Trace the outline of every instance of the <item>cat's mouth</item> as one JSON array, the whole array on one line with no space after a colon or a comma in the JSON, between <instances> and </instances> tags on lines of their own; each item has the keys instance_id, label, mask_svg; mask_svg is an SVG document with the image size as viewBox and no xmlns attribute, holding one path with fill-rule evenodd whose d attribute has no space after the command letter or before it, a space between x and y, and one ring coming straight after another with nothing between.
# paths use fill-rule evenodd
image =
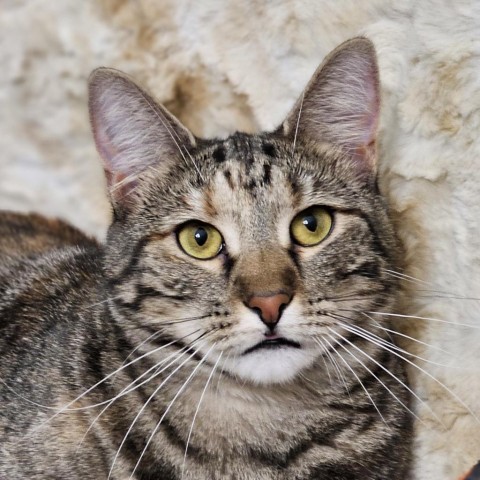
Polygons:
<instances>
[{"instance_id":1,"label":"cat's mouth","mask_svg":"<svg viewBox=\"0 0 480 480\"><path fill-rule=\"evenodd\" d=\"M246 350L243 355L246 355L255 351L262 349L276 349L284 347L290 347L300 349L301 345L297 342L280 337L280 338L267 339L260 342Z\"/></svg>"}]
</instances>

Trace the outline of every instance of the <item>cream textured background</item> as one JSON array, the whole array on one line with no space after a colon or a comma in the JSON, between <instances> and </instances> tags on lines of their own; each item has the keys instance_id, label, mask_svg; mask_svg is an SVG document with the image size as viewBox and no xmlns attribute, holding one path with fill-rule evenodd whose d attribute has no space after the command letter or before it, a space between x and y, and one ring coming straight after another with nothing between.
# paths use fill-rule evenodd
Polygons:
<instances>
[{"instance_id":1,"label":"cream textured background","mask_svg":"<svg viewBox=\"0 0 480 480\"><path fill-rule=\"evenodd\" d=\"M455 397L461 398L480 418L480 301L449 296L480 298L480 2L473 0L407 0L400 2L386 0L167 0L0 0L0 208L37 211L66 219L101 238L110 218L101 169L90 137L86 106L86 80L92 68L102 65L123 69L150 89L199 136L224 135L236 129L250 131L275 127L282 119L323 57L341 41L361 33L374 40L379 55L383 92L380 175L382 188L388 197L406 250L406 272L429 283L410 283L404 310L416 315L446 320L457 325L430 321L398 320L404 331L437 348L409 345L410 350L446 367L418 361L428 375L412 372L414 388L445 425L435 420L427 408L417 403L415 480L453 480L480 457L480 426ZM428 374L446 384L453 394L446 392ZM469 323L477 328L458 326Z\"/></svg>"}]
</instances>

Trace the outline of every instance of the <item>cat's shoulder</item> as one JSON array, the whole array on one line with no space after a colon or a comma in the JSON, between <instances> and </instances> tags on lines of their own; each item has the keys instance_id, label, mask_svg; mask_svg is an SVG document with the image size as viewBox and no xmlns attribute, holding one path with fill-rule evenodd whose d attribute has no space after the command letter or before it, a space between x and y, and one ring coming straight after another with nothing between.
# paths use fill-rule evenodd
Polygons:
<instances>
[{"instance_id":1,"label":"cat's shoulder","mask_svg":"<svg viewBox=\"0 0 480 480\"><path fill-rule=\"evenodd\" d=\"M23 305L35 309L41 309L50 304L60 301L64 302L73 297L84 295L87 290L94 290L101 279L102 273L101 263L102 247L97 241L89 237L76 228L58 219L50 219L34 214L25 215L8 212L0 212L0 311L4 311L1 319L5 320L5 309L10 310L12 305Z\"/></svg>"},{"instance_id":2,"label":"cat's shoulder","mask_svg":"<svg viewBox=\"0 0 480 480\"><path fill-rule=\"evenodd\" d=\"M74 246L79 245L91 248L98 247L98 243L92 238L86 235L78 229L67 223L61 220L48 218L37 214L23 214L14 212L0 211L0 264L7 259L12 259L22 257L32 257L40 255L50 250L70 246Z\"/></svg>"}]
</instances>

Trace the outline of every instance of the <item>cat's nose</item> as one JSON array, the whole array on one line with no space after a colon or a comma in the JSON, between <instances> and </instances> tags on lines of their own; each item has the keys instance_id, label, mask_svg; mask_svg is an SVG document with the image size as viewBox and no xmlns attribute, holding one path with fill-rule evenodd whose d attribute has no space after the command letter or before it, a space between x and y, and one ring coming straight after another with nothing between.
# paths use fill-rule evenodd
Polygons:
<instances>
[{"instance_id":1,"label":"cat's nose","mask_svg":"<svg viewBox=\"0 0 480 480\"><path fill-rule=\"evenodd\" d=\"M250 298L247 303L247 306L258 313L262 322L272 329L278 322L284 309L290 302L292 297L285 293L280 293L278 294L263 296L265 295L255 295Z\"/></svg>"}]
</instances>

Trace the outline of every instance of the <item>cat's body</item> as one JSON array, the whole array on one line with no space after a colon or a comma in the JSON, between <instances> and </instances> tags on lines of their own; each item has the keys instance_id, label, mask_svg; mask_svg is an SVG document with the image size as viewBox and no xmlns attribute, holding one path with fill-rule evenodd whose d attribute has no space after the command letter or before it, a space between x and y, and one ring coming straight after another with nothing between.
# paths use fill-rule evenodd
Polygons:
<instances>
[{"instance_id":1,"label":"cat's body","mask_svg":"<svg viewBox=\"0 0 480 480\"><path fill-rule=\"evenodd\" d=\"M371 148L376 124L367 114L365 123L344 125L346 142L337 141L337 122L319 124L311 108L322 98L314 80L281 131L253 136L238 134L221 141L199 141L123 76L102 71L92 80L92 121L99 150L104 157L116 216L105 247L58 223L50 236L43 220L6 214L0 217L0 231L9 238L0 240L0 379L0 479L97 479L109 478L164 479L345 479L400 480L408 477L411 420L404 368L389 346L388 320L368 317L371 310L395 308L397 280L385 272L398 266L397 244L372 172ZM377 72L370 44L359 39L335 52L317 76L322 87L341 82L334 70L352 61L367 83L356 100L376 104L375 90L366 85ZM297 230L313 220L332 223L318 242L296 242ZM217 236L222 242L209 253L201 249ZM346 93L336 103L356 109ZM189 244L188 229L193 228L197 244ZM331 108L337 99L327 87ZM122 117L132 127L128 132L122 125Z\"/></svg>"}]
</instances>

